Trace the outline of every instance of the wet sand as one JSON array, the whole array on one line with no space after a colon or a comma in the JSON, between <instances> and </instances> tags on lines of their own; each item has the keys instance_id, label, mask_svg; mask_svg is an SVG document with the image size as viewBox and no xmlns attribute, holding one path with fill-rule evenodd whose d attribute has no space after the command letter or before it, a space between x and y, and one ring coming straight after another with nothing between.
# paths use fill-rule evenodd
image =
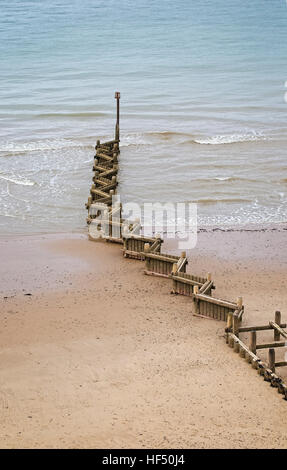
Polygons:
<instances>
[{"instance_id":1,"label":"wet sand","mask_svg":"<svg viewBox=\"0 0 287 470\"><path fill-rule=\"evenodd\" d=\"M223 322L193 316L191 300L187 297L170 295L171 286L169 280L148 277L143 275L143 262L123 259L120 245L89 242L85 234L14 237L0 240L1 265L0 396L1 427L0 434L0 447L49 448L65 447L130 448L287 448L287 402L246 363L225 344ZM286 230L254 232L200 232L196 249L191 250L188 269L197 274L212 273L216 286L214 295L230 300L242 295L245 305L244 324L263 323L273 318L275 309L281 310L283 321L287 321L286 273L287 269ZM165 251L173 248L172 242L166 241Z\"/></svg>"}]
</instances>

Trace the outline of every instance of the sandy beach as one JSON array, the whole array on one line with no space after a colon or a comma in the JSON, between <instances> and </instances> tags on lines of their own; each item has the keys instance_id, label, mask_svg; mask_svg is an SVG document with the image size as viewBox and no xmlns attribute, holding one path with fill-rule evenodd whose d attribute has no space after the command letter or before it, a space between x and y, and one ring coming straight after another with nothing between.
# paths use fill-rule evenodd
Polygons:
<instances>
[{"instance_id":1,"label":"sandy beach","mask_svg":"<svg viewBox=\"0 0 287 470\"><path fill-rule=\"evenodd\" d=\"M0 411L1 415L0 448L75 448L287 448L287 402L224 342L224 322L193 316L191 298L170 295L170 280L152 278L143 274L143 262L124 259L119 245L88 241L85 233L50 235L33 235L0 239L1 267L1 331ZM283 321L287 320L286 273L286 227L275 230L223 232L219 230L200 232L197 246L190 254L188 270L200 275L210 271L216 284L216 296L231 300L242 295L245 306L244 324L263 323L274 318L274 310L281 309ZM164 247L170 251L172 243L168 241Z\"/></svg>"},{"instance_id":2,"label":"sandy beach","mask_svg":"<svg viewBox=\"0 0 287 470\"><path fill-rule=\"evenodd\" d=\"M86 0L82 2L2 0L0 23L0 122L0 449L79 448L124 449L287 449L287 345L284 331L276 324L268 324L281 312L283 325L287 324L287 148L286 2L238 1L123 2ZM167 235L190 235L196 225L199 241L191 251ZM149 238L126 241L126 229ZM123 257L123 246L110 240L123 242L127 254L146 258L147 262ZM88 230L95 235L103 234L111 241L89 241ZM260 376L248 362L249 358L264 373ZM202 316L195 312L204 312L225 321ZM226 316L233 325L233 332L227 328ZM242 318L245 333L237 327ZM244 359L246 345L251 347ZM188 293L190 297L170 292Z\"/></svg>"}]
</instances>

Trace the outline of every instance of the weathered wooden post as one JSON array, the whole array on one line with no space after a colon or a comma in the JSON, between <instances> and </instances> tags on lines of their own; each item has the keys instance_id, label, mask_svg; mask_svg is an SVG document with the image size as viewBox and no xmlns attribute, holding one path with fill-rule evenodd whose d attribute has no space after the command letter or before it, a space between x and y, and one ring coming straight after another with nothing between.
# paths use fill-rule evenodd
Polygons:
<instances>
[{"instance_id":1,"label":"weathered wooden post","mask_svg":"<svg viewBox=\"0 0 287 470\"><path fill-rule=\"evenodd\" d=\"M281 324L281 313L280 311L276 311L275 314L275 322L279 327ZM278 330L274 329L274 341L280 341L280 332Z\"/></svg>"},{"instance_id":2,"label":"weathered wooden post","mask_svg":"<svg viewBox=\"0 0 287 470\"><path fill-rule=\"evenodd\" d=\"M115 132L115 140L119 141L119 115L120 111L119 108L120 92L115 92L115 98L117 101L117 118Z\"/></svg>"},{"instance_id":3,"label":"weathered wooden post","mask_svg":"<svg viewBox=\"0 0 287 470\"><path fill-rule=\"evenodd\" d=\"M238 297L237 300L237 304L238 310L240 313L241 308L242 310L243 301L242 297Z\"/></svg>"},{"instance_id":4,"label":"weathered wooden post","mask_svg":"<svg viewBox=\"0 0 287 470\"><path fill-rule=\"evenodd\" d=\"M227 319L227 324L226 328L229 332L231 330L233 319L233 314L231 311L229 314L228 312Z\"/></svg>"},{"instance_id":5,"label":"weathered wooden post","mask_svg":"<svg viewBox=\"0 0 287 470\"><path fill-rule=\"evenodd\" d=\"M230 336L228 332L227 334L227 342L229 345L229 347L233 348L234 346L234 339L231 335Z\"/></svg>"},{"instance_id":6,"label":"weathered wooden post","mask_svg":"<svg viewBox=\"0 0 287 470\"><path fill-rule=\"evenodd\" d=\"M256 331L251 331L250 334L250 349L252 353L256 354Z\"/></svg>"},{"instance_id":7,"label":"weathered wooden post","mask_svg":"<svg viewBox=\"0 0 287 470\"><path fill-rule=\"evenodd\" d=\"M238 314L234 312L233 316L232 317L232 333L237 337L239 337L239 325ZM233 343L234 350L237 354L239 352L240 348L239 343L235 341Z\"/></svg>"},{"instance_id":8,"label":"weathered wooden post","mask_svg":"<svg viewBox=\"0 0 287 470\"><path fill-rule=\"evenodd\" d=\"M146 271L149 271L150 269L150 260L147 256L145 259L145 265ZM145 243L144 246L144 253L148 253L150 249L150 247L149 243Z\"/></svg>"},{"instance_id":9,"label":"weathered wooden post","mask_svg":"<svg viewBox=\"0 0 287 470\"><path fill-rule=\"evenodd\" d=\"M196 314L200 313L199 312L199 306L198 299L197 299L194 297L193 296L194 312ZM193 291L193 292L196 296L198 293L198 286L194 286Z\"/></svg>"},{"instance_id":10,"label":"weathered wooden post","mask_svg":"<svg viewBox=\"0 0 287 470\"><path fill-rule=\"evenodd\" d=\"M172 273L174 276L177 272L177 263L173 263L172 272Z\"/></svg>"},{"instance_id":11,"label":"weathered wooden post","mask_svg":"<svg viewBox=\"0 0 287 470\"><path fill-rule=\"evenodd\" d=\"M269 367L272 372L275 372L275 350L276 349L272 348L270 349L269 350L268 358L269 362L268 360L269 364Z\"/></svg>"},{"instance_id":12,"label":"weathered wooden post","mask_svg":"<svg viewBox=\"0 0 287 470\"><path fill-rule=\"evenodd\" d=\"M109 222L109 212L106 208L102 213L102 218L101 225L102 233L104 238L108 237L112 235L112 226L110 229Z\"/></svg>"},{"instance_id":13,"label":"weathered wooden post","mask_svg":"<svg viewBox=\"0 0 287 470\"><path fill-rule=\"evenodd\" d=\"M175 294L176 292L176 281L173 277L175 274L176 276L177 270L177 263L173 263L172 270L171 274L173 279L172 280L173 288L171 292L171 293Z\"/></svg>"},{"instance_id":14,"label":"weathered wooden post","mask_svg":"<svg viewBox=\"0 0 287 470\"><path fill-rule=\"evenodd\" d=\"M235 340L234 343L234 352L239 353L240 347L239 342Z\"/></svg>"},{"instance_id":15,"label":"weathered wooden post","mask_svg":"<svg viewBox=\"0 0 287 470\"><path fill-rule=\"evenodd\" d=\"M232 320L233 320L232 331L233 329L233 334L238 337L239 335L239 323L238 314L234 312Z\"/></svg>"},{"instance_id":16,"label":"weathered wooden post","mask_svg":"<svg viewBox=\"0 0 287 470\"><path fill-rule=\"evenodd\" d=\"M245 358L245 351L244 346L243 348L240 344L239 349L239 353L240 357Z\"/></svg>"}]
</instances>

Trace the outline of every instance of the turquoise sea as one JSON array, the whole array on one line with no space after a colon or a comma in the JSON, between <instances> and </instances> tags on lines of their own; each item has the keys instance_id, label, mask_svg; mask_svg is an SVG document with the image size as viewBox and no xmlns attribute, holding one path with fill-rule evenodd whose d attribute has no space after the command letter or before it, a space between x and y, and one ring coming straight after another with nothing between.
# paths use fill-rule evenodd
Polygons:
<instances>
[{"instance_id":1,"label":"turquoise sea","mask_svg":"<svg viewBox=\"0 0 287 470\"><path fill-rule=\"evenodd\" d=\"M84 229L86 213L84 206L91 184L94 147L97 138L112 139L115 122L115 90L121 91L121 123L120 192L123 201L148 202L198 202L199 224L221 227L250 224L274 224L287 221L287 7L284 0L164 0L160 1L126 0L0 0L0 233L76 231Z\"/></svg>"}]
</instances>

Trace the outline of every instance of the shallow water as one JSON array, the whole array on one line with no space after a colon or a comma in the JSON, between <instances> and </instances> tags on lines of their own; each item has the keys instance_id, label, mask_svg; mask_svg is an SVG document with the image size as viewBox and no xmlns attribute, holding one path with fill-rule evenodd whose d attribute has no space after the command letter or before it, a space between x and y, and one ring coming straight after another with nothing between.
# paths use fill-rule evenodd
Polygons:
<instances>
[{"instance_id":1,"label":"shallow water","mask_svg":"<svg viewBox=\"0 0 287 470\"><path fill-rule=\"evenodd\" d=\"M92 173L93 147L97 138L111 138L114 130L115 107L114 90L121 90L121 129L120 192L123 201L148 202L197 202L199 222L204 225L231 225L275 223L287 221L286 111L287 50L286 31L287 7L284 1L180 1L150 2L73 0L1 1L0 8L0 121L0 228L2 233L78 230L84 227L86 214L84 204L88 196Z\"/></svg>"}]
</instances>

